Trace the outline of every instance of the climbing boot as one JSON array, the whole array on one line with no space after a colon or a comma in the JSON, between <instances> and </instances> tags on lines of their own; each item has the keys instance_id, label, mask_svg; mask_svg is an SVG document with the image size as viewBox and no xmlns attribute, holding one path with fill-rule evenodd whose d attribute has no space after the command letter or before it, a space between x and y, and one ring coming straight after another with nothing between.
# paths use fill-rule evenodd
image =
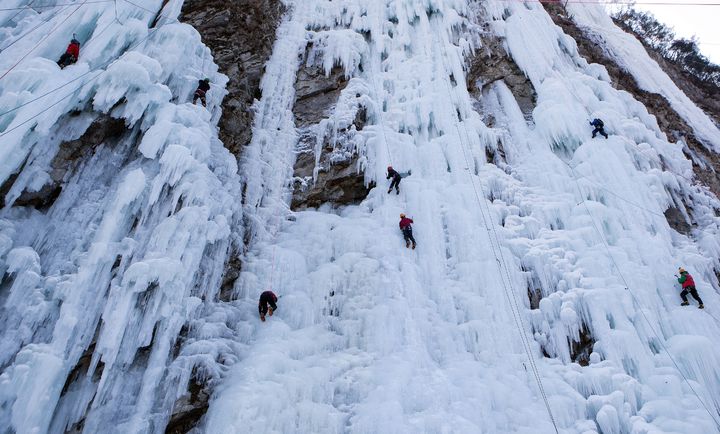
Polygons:
<instances>
[{"instance_id":1,"label":"climbing boot","mask_svg":"<svg viewBox=\"0 0 720 434\"><path fill-rule=\"evenodd\" d=\"M413 243L412 247L413 251L416 247L416 243Z\"/></svg>"},{"instance_id":2,"label":"climbing boot","mask_svg":"<svg viewBox=\"0 0 720 434\"><path fill-rule=\"evenodd\" d=\"M399 195L400 192L398 188L396 191L397 196L398 195Z\"/></svg>"},{"instance_id":3,"label":"climbing boot","mask_svg":"<svg viewBox=\"0 0 720 434\"><path fill-rule=\"evenodd\" d=\"M698 308L700 309L704 309L704 305L703 304L699 304Z\"/></svg>"},{"instance_id":4,"label":"climbing boot","mask_svg":"<svg viewBox=\"0 0 720 434\"><path fill-rule=\"evenodd\" d=\"M272 307L269 307L268 311L268 315L271 316L273 316L273 313L274 311Z\"/></svg>"},{"instance_id":5,"label":"climbing boot","mask_svg":"<svg viewBox=\"0 0 720 434\"><path fill-rule=\"evenodd\" d=\"M410 248L410 241L406 241L406 248Z\"/></svg>"},{"instance_id":6,"label":"climbing boot","mask_svg":"<svg viewBox=\"0 0 720 434\"><path fill-rule=\"evenodd\" d=\"M392 189L391 187L387 192L389 195L391 193Z\"/></svg>"},{"instance_id":7,"label":"climbing boot","mask_svg":"<svg viewBox=\"0 0 720 434\"><path fill-rule=\"evenodd\" d=\"M262 314L260 316L261 321L264 322L265 322L266 318L265 320L265 316L266 315Z\"/></svg>"},{"instance_id":8,"label":"climbing boot","mask_svg":"<svg viewBox=\"0 0 720 434\"><path fill-rule=\"evenodd\" d=\"M689 304L689 302L687 301L683 301L681 304L681 306L688 306Z\"/></svg>"}]
</instances>

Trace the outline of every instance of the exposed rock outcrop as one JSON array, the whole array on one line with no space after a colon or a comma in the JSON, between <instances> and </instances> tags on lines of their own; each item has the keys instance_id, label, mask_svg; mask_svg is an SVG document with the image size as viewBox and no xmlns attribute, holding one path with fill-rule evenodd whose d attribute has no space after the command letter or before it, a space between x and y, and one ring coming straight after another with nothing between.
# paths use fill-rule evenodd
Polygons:
<instances>
[{"instance_id":1,"label":"exposed rock outcrop","mask_svg":"<svg viewBox=\"0 0 720 434\"><path fill-rule=\"evenodd\" d=\"M293 111L295 118L295 123L298 128L306 127L317 123L327 117L329 109L337 102L341 91L345 88L347 81L341 68L337 67L333 69L327 78L319 65L302 67L298 72L295 88L296 92L296 99Z\"/></svg>"},{"instance_id":2,"label":"exposed rock outcrop","mask_svg":"<svg viewBox=\"0 0 720 434\"><path fill-rule=\"evenodd\" d=\"M176 402L173 414L165 430L165 434L184 434L190 432L197 424L197 423L207 411L209 406L210 391L201 383L193 380L190 383L187 393L179 398Z\"/></svg>"},{"instance_id":3,"label":"exposed rock outcrop","mask_svg":"<svg viewBox=\"0 0 720 434\"><path fill-rule=\"evenodd\" d=\"M468 70L466 76L466 82L468 90L477 99L476 108L483 117L483 121L488 127L492 128L496 126L496 119L490 111L484 110L481 102L483 93L489 86L498 81L502 81L510 89L526 119L531 120L532 112L537 103L537 95L531 82L507 53L500 39L485 37L482 40L482 47L476 51L475 55L468 59ZM498 141L494 147L485 148L487 162L500 166L505 163L505 155L502 142Z\"/></svg>"},{"instance_id":4,"label":"exposed rock outcrop","mask_svg":"<svg viewBox=\"0 0 720 434\"><path fill-rule=\"evenodd\" d=\"M590 355L593 351L595 340L586 325L584 323L580 330L578 340L570 341L571 357L572 360L582 366L588 366L590 361Z\"/></svg>"},{"instance_id":5,"label":"exposed rock outcrop","mask_svg":"<svg viewBox=\"0 0 720 434\"><path fill-rule=\"evenodd\" d=\"M329 116L329 112L336 103L347 82L340 68L334 68L327 77L318 65L306 65L300 69L295 86L296 90L296 100L293 110L300 135L300 139L296 150L297 156L294 172L294 192L291 208L295 210L318 207L326 203L336 206L360 203L368 195L369 189L365 184L364 175L358 162L359 156L352 142L354 132L362 130L366 121L366 112L364 108L359 109L354 121L350 127L334 131L335 126L322 124L321 121Z\"/></svg>"},{"instance_id":6,"label":"exposed rock outcrop","mask_svg":"<svg viewBox=\"0 0 720 434\"><path fill-rule=\"evenodd\" d=\"M334 206L356 204L362 201L368 194L369 190L372 186L366 186L363 173L358 166L358 156L356 152L333 146L328 142L321 149L320 158L316 166L316 158L313 146L315 135L307 137L308 141L300 141L294 175L294 191L291 209L298 210L309 208L316 208L323 204L328 203ZM313 174L317 169L317 178L313 181Z\"/></svg>"},{"instance_id":7,"label":"exposed rock outcrop","mask_svg":"<svg viewBox=\"0 0 720 434\"><path fill-rule=\"evenodd\" d=\"M222 117L219 124L220 128L219 138L232 153L239 157L242 148L251 140L253 116L251 109L254 100L260 96L260 83L264 70L264 66L271 53L277 27L284 12L284 6L280 0L186 0L183 5L181 20L195 27L201 35L203 42L211 49L215 62L220 66L220 71L228 76L227 95L222 105Z\"/></svg>"},{"instance_id":8,"label":"exposed rock outcrop","mask_svg":"<svg viewBox=\"0 0 720 434\"><path fill-rule=\"evenodd\" d=\"M483 45L469 61L469 67L466 77L468 89L473 95L479 95L483 89L496 81L502 80L512 92L524 114L529 115L536 106L536 93L530 81L510 57L502 45L502 41L498 39L482 38Z\"/></svg>"},{"instance_id":9,"label":"exposed rock outcrop","mask_svg":"<svg viewBox=\"0 0 720 434\"><path fill-rule=\"evenodd\" d=\"M68 173L72 173L79 164L92 156L98 146L120 138L126 130L125 122L121 119L117 119L105 114L101 114L90 125L80 138L60 144L57 152L50 163L50 167L48 173L50 180L37 191L29 191L26 187L13 202L13 206L30 206L42 211L48 209L60 195L64 183L68 176ZM0 188L0 208L4 207L6 196L17 179L17 174L9 178ZM23 165L18 173L23 171Z\"/></svg>"}]
</instances>

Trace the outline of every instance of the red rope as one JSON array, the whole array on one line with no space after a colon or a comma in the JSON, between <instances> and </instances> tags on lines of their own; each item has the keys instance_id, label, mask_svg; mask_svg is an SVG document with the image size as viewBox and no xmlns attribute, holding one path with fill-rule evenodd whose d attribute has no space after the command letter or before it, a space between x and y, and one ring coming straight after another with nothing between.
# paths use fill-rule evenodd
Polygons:
<instances>
[{"instance_id":1,"label":"red rope","mask_svg":"<svg viewBox=\"0 0 720 434\"><path fill-rule=\"evenodd\" d=\"M276 247L277 246L273 245L273 249L271 267L271 273L269 279L268 290L272 290L273 286L273 280L275 265L275 253Z\"/></svg>"}]
</instances>

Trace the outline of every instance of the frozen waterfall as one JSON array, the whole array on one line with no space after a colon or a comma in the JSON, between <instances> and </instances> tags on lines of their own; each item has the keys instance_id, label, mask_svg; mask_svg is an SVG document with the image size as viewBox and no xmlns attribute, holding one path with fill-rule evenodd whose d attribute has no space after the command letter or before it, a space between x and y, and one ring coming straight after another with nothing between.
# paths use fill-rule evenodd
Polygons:
<instances>
[{"instance_id":1,"label":"frozen waterfall","mask_svg":"<svg viewBox=\"0 0 720 434\"><path fill-rule=\"evenodd\" d=\"M255 105L252 141L235 157L219 141L217 125L227 82L195 29L178 21L183 0L80 1L34 10L30 0L9 0L0 13L0 185L0 319L0 431L20 433L163 433L177 400L186 394L191 377L213 385L208 410L194 432L221 433L720 433L720 200L696 180L681 138L667 137L646 107L627 92L615 89L605 67L582 58L575 41L556 26L540 2L444 0L283 0L286 7ZM347 83L323 121L312 127L319 146L325 140L353 154L371 192L360 204L295 211L290 209L298 133L293 111L298 70L312 62L328 73L339 67ZM633 38L616 28L600 4L568 4L574 20L647 91L661 94L711 152L720 150L720 129L691 102ZM526 108L502 79L466 85L470 61L482 61L489 40L498 40L534 90L533 108ZM674 273L680 265L691 271L707 308L681 307ZM232 243L243 244L242 268L230 301L218 296ZM688 236L669 227L665 211L688 202L697 223ZM257 317L256 297L269 287L280 296L278 312L262 324ZM54 64L74 32L83 43L78 63L61 70ZM413 217L417 250L406 249L397 225L400 212ZM386 166L413 173L401 182L401 194L387 194ZM189 102L199 77L211 78L207 109ZM603 118L610 138L591 138L588 120ZM361 109L367 112L368 124L357 130L352 123ZM578 360L578 345L589 348ZM90 145L92 133L103 139Z\"/></svg>"}]
</instances>

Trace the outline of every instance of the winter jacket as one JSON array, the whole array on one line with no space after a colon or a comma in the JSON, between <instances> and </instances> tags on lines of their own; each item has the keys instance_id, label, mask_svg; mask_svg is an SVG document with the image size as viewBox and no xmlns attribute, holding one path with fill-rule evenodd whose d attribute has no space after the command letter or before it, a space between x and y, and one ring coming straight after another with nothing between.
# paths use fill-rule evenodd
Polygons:
<instances>
[{"instance_id":1,"label":"winter jacket","mask_svg":"<svg viewBox=\"0 0 720 434\"><path fill-rule=\"evenodd\" d=\"M271 291L264 291L260 296L260 301L259 299L260 304L268 303L272 303L272 304L276 303L278 299L276 295Z\"/></svg>"},{"instance_id":2,"label":"winter jacket","mask_svg":"<svg viewBox=\"0 0 720 434\"><path fill-rule=\"evenodd\" d=\"M411 229L411 225L413 222L413 220L409 218L405 217L400 220L399 225L400 229L404 231L404 230Z\"/></svg>"},{"instance_id":3,"label":"winter jacket","mask_svg":"<svg viewBox=\"0 0 720 434\"><path fill-rule=\"evenodd\" d=\"M393 169L390 169L386 178L387 179L393 178L395 180L399 180L403 177L398 172Z\"/></svg>"},{"instance_id":4,"label":"winter jacket","mask_svg":"<svg viewBox=\"0 0 720 434\"><path fill-rule=\"evenodd\" d=\"M203 91L203 93L207 92L210 88L210 84L208 81L200 80L199 83L197 90L199 90Z\"/></svg>"},{"instance_id":5,"label":"winter jacket","mask_svg":"<svg viewBox=\"0 0 720 434\"><path fill-rule=\"evenodd\" d=\"M596 127L597 128L603 128L604 126L604 124L602 120L598 119L594 119L590 124Z\"/></svg>"},{"instance_id":6,"label":"winter jacket","mask_svg":"<svg viewBox=\"0 0 720 434\"><path fill-rule=\"evenodd\" d=\"M77 59L79 56L80 45L79 43L75 41L76 42L71 42L68 46L66 50L66 53L71 55L75 57Z\"/></svg>"},{"instance_id":7,"label":"winter jacket","mask_svg":"<svg viewBox=\"0 0 720 434\"><path fill-rule=\"evenodd\" d=\"M683 289L690 287L694 287L695 286L694 281L691 275L687 272L683 272L679 278L678 277L678 282L681 284Z\"/></svg>"}]
</instances>

